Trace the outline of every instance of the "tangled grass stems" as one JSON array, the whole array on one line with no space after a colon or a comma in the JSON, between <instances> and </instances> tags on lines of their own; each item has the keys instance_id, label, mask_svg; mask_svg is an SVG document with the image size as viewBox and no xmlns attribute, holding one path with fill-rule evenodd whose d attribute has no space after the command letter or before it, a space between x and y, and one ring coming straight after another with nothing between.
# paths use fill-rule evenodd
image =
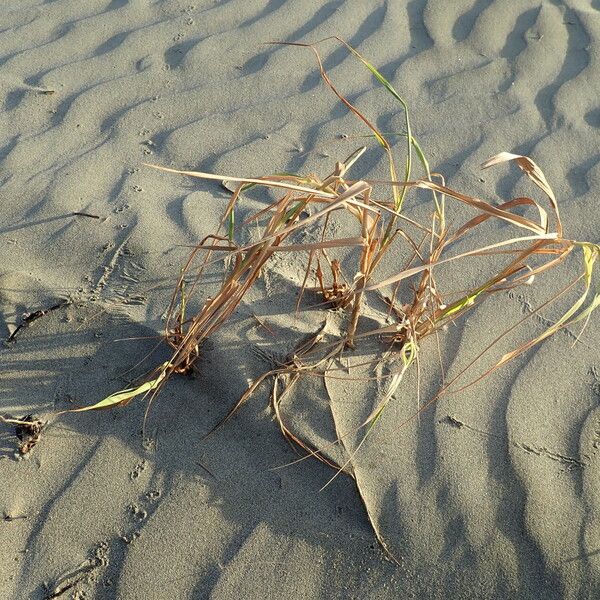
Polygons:
<instances>
[{"instance_id":1,"label":"tangled grass stems","mask_svg":"<svg viewBox=\"0 0 600 600\"><path fill-rule=\"evenodd\" d=\"M555 301L583 280L583 292L555 323L540 334L500 357L493 365L467 385L475 383L566 326L587 322L600 303L600 290L592 292L593 270L600 253L599 245L565 238L556 197L539 167L528 157L503 152L485 162L483 168L514 162L545 196L547 207L527 196L496 204L449 188L441 175L434 173L413 134L405 101L379 71L343 40L336 38L357 58L401 105L405 117L406 141L405 178L397 179L393 147L369 119L340 92L326 72L315 44L288 44L309 48L314 53L323 81L364 124L384 150L389 163L390 180L352 180L346 174L365 152L364 146L337 164L328 176L286 174L248 178L151 166L168 173L236 184L217 229L194 247L179 276L167 313L164 340L172 349L171 358L157 367L141 385L119 391L96 404L65 412L84 411L125 405L139 395L152 400L172 375L190 373L201 354L205 341L226 324L276 252L292 252L306 257L304 277L298 293L297 310L312 278L322 299L321 311L331 306L346 311L346 330L331 342L325 342L326 321L314 335L300 343L281 363L253 381L217 428L229 420L266 380L272 380L270 399L273 415L284 437L308 457L315 457L337 470L353 476L375 534L388 555L393 557L370 510L353 467L354 459L393 399L407 371L416 363L418 374L422 341L431 335L442 336L444 329L493 294L533 283L536 277L563 262L574 250L583 253L583 270L570 284L536 309L533 314ZM363 431L361 440L353 450L348 449L331 412L336 438L331 444L343 447L346 458L337 462L322 448L317 448L287 423L281 405L304 375L325 376L334 369L333 362L346 350L355 348L369 338L380 341L387 355L398 361L399 367L385 376L385 390L362 423L351 432ZM450 301L437 283L437 274L453 262L492 259L504 264L492 267L484 280ZM280 190L281 196L237 225L233 210L244 192L250 188ZM204 270L220 262L227 264L222 285L214 296L205 299L198 313L188 315L189 300L201 290ZM515 231L506 239L453 253L457 243L475 240L482 225L491 220L501 221ZM433 397L397 426L407 425L445 393L508 334L524 323L524 318L495 339ZM359 320L374 297L387 303L390 323L368 331L358 331ZM419 188L431 193L432 209L425 223L404 213L406 195ZM402 246L410 257L402 270L380 279L377 275L393 247ZM342 215L350 215L357 228L354 237L328 238L329 225ZM476 214L457 226L447 224L447 198L467 207ZM331 249L348 254L358 248L360 254L353 274L344 274L339 260L330 256ZM318 242L298 243L291 238L309 226L318 228ZM235 243L250 226L259 229L258 241L240 247ZM412 179L412 153L414 149L423 169L423 178ZM401 304L396 300L401 290L412 299ZM322 270L321 261L330 267L331 277ZM194 266L201 255L201 266Z\"/></svg>"}]
</instances>

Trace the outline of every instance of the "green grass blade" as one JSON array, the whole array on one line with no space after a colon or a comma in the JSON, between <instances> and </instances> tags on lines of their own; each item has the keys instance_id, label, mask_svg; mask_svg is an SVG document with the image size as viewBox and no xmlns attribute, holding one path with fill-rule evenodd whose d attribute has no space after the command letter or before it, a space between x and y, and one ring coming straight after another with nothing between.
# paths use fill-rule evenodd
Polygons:
<instances>
[{"instance_id":1,"label":"green grass blade","mask_svg":"<svg viewBox=\"0 0 600 600\"><path fill-rule=\"evenodd\" d=\"M110 395L94 405L81 407L67 410L61 412L81 412L118 407L123 406L127 404L136 397L156 390L166 377L166 368L169 363L165 362L159 368L159 374L156 378L146 382L137 387L125 389Z\"/></svg>"},{"instance_id":2,"label":"green grass blade","mask_svg":"<svg viewBox=\"0 0 600 600\"><path fill-rule=\"evenodd\" d=\"M403 109L405 121L407 142L407 154L405 166L405 181L410 180L412 164L412 153L413 139L409 115L408 106L404 99L399 94L387 79L353 47L343 42L354 56L363 63L375 77L385 88L401 105ZM403 187L398 198L395 201L396 204L395 209L400 212L407 191L407 187Z\"/></svg>"}]
</instances>

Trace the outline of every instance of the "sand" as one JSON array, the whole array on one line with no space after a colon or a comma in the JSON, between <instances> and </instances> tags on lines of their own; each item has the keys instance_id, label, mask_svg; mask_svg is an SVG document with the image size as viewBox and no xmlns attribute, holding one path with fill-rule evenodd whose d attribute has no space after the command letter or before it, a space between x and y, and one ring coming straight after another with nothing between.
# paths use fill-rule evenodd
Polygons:
<instances>
[{"instance_id":1,"label":"sand","mask_svg":"<svg viewBox=\"0 0 600 600\"><path fill-rule=\"evenodd\" d=\"M351 138L367 132L321 83L310 51L262 45L268 40L313 41L336 34L346 38L385 73L410 103L414 131L434 167L453 187L489 198L533 193L512 168L481 172L478 164L504 150L530 155L542 167L559 198L568 236L600 243L598 126L600 5L596 0L392 0L386 1L300 0L7 0L0 7L0 236L0 338L7 339L26 313L55 308L20 331L14 342L0 349L0 415L38 415L96 401L127 384L131 368L154 349L175 278L189 246L214 229L227 197L219 185L148 170L142 162L245 176L285 171L326 173L363 141ZM2 425L0 437L0 598L7 598L415 598L597 598L600 594L600 360L597 317L572 349L578 331L565 331L500 372L459 394L444 397L409 425L397 427L417 409L415 373L410 375L376 431L355 458L356 475L375 523L401 565L390 562L377 542L354 483L342 475L321 491L333 472L313 460L275 470L297 458L271 420L266 387L220 431L203 439L267 363L254 349L269 339L251 315L258 314L277 332L279 351L294 337L314 330L321 318L310 311L293 319L289 305L302 270L298 259L279 257L227 326L206 346L196 378L174 378L153 406L144 437L141 433L145 404L138 402L116 411L64 416L47 429L27 458L16 460L14 428ZM494 299L449 331L441 346L449 374L457 372L477 351L554 289L552 282ZM327 397L342 431L363 416L369 385L332 380L304 382L293 398L299 429L322 444L332 437L325 404ZM343 91L386 131L402 130L402 114L363 68L332 42L322 45L325 66ZM420 402L429 399L440 385L432 346L426 346ZM385 176L385 162L374 144L358 167L357 176ZM138 372L161 360L161 349ZM256 209L257 201L248 197L244 210ZM465 265L461 279L474 275ZM558 315L550 310L537 321Z\"/></svg>"}]
</instances>

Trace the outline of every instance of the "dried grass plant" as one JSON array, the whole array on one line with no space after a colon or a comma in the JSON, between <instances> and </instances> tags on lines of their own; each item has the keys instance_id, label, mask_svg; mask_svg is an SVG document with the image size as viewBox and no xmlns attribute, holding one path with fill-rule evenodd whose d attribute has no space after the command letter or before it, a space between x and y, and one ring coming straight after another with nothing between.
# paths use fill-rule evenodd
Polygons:
<instances>
[{"instance_id":1,"label":"dried grass plant","mask_svg":"<svg viewBox=\"0 0 600 600\"><path fill-rule=\"evenodd\" d=\"M399 368L388 376L384 394L373 401L373 409L361 425L364 442L394 396L407 370L419 359L423 340L433 334L443 335L444 328L496 293L532 283L538 275L555 267L576 251L582 254L582 267L570 283L534 311L534 314L580 284L581 294L548 329L503 355L474 380L480 380L561 329L579 322L585 324L600 302L600 291L592 289L593 268L600 254L599 245L565 238L556 197L539 167L526 156L502 153L485 162L484 168L510 162L519 167L545 197L544 203L524 196L496 204L446 187L443 177L433 173L412 132L407 105L388 80L359 53L340 38L334 38L356 57L400 104L404 116L406 149L403 177L399 177L391 144L383 133L339 91L325 71L316 44L290 44L312 49L324 82L365 125L388 157L390 178L386 181L352 180L347 174L366 149L360 148L323 178L312 175L284 175L249 178L155 167L169 173L237 184L220 222L220 229L206 236L194 249L180 273L168 311L163 340L172 348L171 359L158 366L142 384L116 393L93 405L74 409L80 411L123 406L139 395L152 399L173 375L191 372L207 339L226 324L250 288L259 279L274 253L293 252L306 258L306 274L298 295L298 306L309 281L315 280L324 313L332 305L347 312L345 333L333 343L324 344L322 328L295 348L284 362L255 380L226 417L226 421L267 380L272 380L271 407L283 435L305 453L351 475L352 452L341 463L307 441L286 422L280 407L289 389L306 373L325 375L336 357L360 345L367 338L377 340L398 359ZM458 297L446 298L436 283L437 274L451 262L487 259L491 269L480 283ZM234 207L248 187L278 189L280 196L240 224L234 223ZM202 291L202 277L207 268L226 257L228 266L219 292L204 301L197 314L186 314L190 298ZM356 333L366 303L371 296L386 300L393 323L366 332ZM426 222L419 222L404 210L406 196L418 188L430 192L431 212ZM416 410L412 418L432 404L503 338L522 324L527 317L511 326L484 349L452 381L446 381L438 393ZM405 244L411 259L402 270L382 279L377 276L394 246ZM506 239L486 244L480 242L479 228L491 219L508 223ZM349 213L356 223L356 235L348 238L327 238L328 224ZM349 253L361 249L355 272L343 278L339 261L328 256L332 249ZM450 200L467 205L474 214L463 223L449 225L446 203ZM320 241L309 243L288 243L292 236L309 225L320 227ZM259 241L240 247L235 242L248 227L260 230ZM422 178L412 179L415 157L421 165ZM381 545L388 551L367 506L367 513ZM468 250L453 252L459 240L474 245ZM402 303L396 301L399 290L410 294L412 300ZM321 263L330 265L331 279L322 272Z\"/></svg>"}]
</instances>

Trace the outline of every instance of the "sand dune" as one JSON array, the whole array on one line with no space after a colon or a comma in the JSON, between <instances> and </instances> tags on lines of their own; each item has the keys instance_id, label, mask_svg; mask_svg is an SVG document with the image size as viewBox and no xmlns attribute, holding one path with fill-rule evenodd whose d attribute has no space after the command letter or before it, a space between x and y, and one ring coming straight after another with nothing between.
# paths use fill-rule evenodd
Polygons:
<instances>
[{"instance_id":1,"label":"sand dune","mask_svg":"<svg viewBox=\"0 0 600 600\"><path fill-rule=\"evenodd\" d=\"M570 237L599 242L600 216L594 191L600 182L598 131L600 124L600 3L595 0L385 0L381 1L321 0L10 0L0 5L0 335L6 340L24 313L73 302L48 313L0 351L0 414L27 415L92 402L126 384L126 372L154 348L175 277L190 245L214 228L228 195L217 185L170 175L141 166L146 163L249 176L285 171L325 173L363 142L364 129L322 84L309 50L262 44L271 40L312 41L338 34L372 60L409 101L414 130L432 165L456 188L487 197L508 198L531 191L512 169L480 172L479 163L503 150L530 155L541 165L561 201L562 216ZM280 256L227 328L207 347L197 378L173 380L152 409L146 440L140 433L145 406L135 403L119 411L67 416L48 430L28 460L13 460L14 439L5 425L0 434L0 598L377 598L597 598L600 594L600 480L597 474L600 438L598 322L592 320L580 343L571 348L578 332L565 331L504 370L460 394L448 396L402 428L417 406L415 373L408 378L380 426L355 457L355 472L376 525L402 566L389 562L376 540L353 482L341 476L319 493L333 473L313 460L272 471L296 458L270 419L266 389L220 432L202 439L266 365L252 349L265 339L250 314L255 311L277 329L283 347L293 334L312 332L320 317L307 312L292 324L289 316L292 287L302 275L299 262ZM449 332L441 347L449 373L456 373L486 343L548 295L549 285L497 298ZM363 418L369 386L335 381L307 381L292 400L302 414L296 425L318 442L332 438L324 403L328 397L339 428L348 430ZM402 115L364 69L333 42L323 43L324 65L341 89L386 131L401 131ZM385 160L373 145L357 167L356 176L386 176ZM421 403L435 394L441 376L431 360L422 370ZM240 210L249 212L258 206L250 196Z\"/></svg>"}]
</instances>

